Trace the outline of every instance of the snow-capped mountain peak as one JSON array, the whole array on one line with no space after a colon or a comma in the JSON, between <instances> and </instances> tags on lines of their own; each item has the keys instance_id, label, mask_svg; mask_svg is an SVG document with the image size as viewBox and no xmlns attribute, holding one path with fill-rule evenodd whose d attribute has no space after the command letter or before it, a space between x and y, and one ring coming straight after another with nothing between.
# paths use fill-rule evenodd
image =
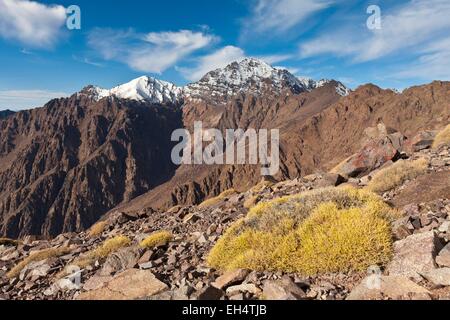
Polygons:
<instances>
[{"instance_id":1,"label":"snow-capped mountain peak","mask_svg":"<svg viewBox=\"0 0 450 320\"><path fill-rule=\"evenodd\" d=\"M179 104L185 99L216 99L224 102L228 97L232 97L242 93L254 94L258 95L268 91L272 94L280 94L284 89L296 94L314 90L331 82L331 80L322 80L318 81L308 78L297 78L286 69L273 67L261 60L254 58L246 58L229 64L225 67L209 72L199 81L183 87L178 87L171 83L146 76L142 76L122 85L109 89L105 89L94 86L90 86L84 89L80 94L87 94L96 100L111 96L122 99L133 100L158 104ZM349 90L339 82L336 87L336 92L343 96L348 95Z\"/></svg>"},{"instance_id":2,"label":"snow-capped mountain peak","mask_svg":"<svg viewBox=\"0 0 450 320\"><path fill-rule=\"evenodd\" d=\"M215 97L223 97L232 96L242 92L259 93L269 88L278 92L285 88L290 88L294 93L299 93L305 90L301 82L287 70L275 68L261 60L253 58L247 58L234 62L221 69L217 69L208 73L200 80L185 87L185 94L189 97L198 97L204 94Z\"/></svg>"},{"instance_id":3,"label":"snow-capped mountain peak","mask_svg":"<svg viewBox=\"0 0 450 320\"><path fill-rule=\"evenodd\" d=\"M84 89L84 93L88 93L92 97L97 100L110 96L114 96L118 98L123 99L148 102L158 104L174 104L178 103L182 94L182 88L180 88L171 83L146 76L142 76L122 85L120 85L109 90L94 86L90 86Z\"/></svg>"}]
</instances>

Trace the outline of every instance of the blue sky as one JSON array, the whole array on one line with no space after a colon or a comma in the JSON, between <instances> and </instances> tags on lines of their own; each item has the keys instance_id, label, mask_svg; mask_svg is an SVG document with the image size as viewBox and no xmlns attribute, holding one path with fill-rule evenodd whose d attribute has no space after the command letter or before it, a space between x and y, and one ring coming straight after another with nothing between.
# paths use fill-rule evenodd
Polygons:
<instances>
[{"instance_id":1,"label":"blue sky","mask_svg":"<svg viewBox=\"0 0 450 320\"><path fill-rule=\"evenodd\" d=\"M18 109L39 106L52 98L72 94L89 83L109 88L145 74L182 85L197 80L207 71L224 66L234 60L249 56L261 58L275 66L284 67L301 76L338 79L352 88L370 82L380 86L399 89L436 80L450 80L450 1L446 0L340 0L243 0L209 1L203 0L177 1L45 0L0 0L0 110L5 108ZM81 10L81 30L67 30L65 9L71 5L78 5ZM381 29L368 28L367 21L373 14L366 11L370 5L377 5L381 11Z\"/></svg>"}]
</instances>

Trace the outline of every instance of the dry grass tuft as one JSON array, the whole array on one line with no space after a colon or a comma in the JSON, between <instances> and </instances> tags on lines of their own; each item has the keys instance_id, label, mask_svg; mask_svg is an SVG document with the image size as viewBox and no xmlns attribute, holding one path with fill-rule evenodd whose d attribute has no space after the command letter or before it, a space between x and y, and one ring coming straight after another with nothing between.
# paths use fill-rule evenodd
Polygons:
<instances>
[{"instance_id":1,"label":"dry grass tuft","mask_svg":"<svg viewBox=\"0 0 450 320\"><path fill-rule=\"evenodd\" d=\"M253 193L258 193L263 191L264 189L269 188L275 185L275 183L271 181L263 180L249 190Z\"/></svg>"},{"instance_id":2,"label":"dry grass tuft","mask_svg":"<svg viewBox=\"0 0 450 320\"><path fill-rule=\"evenodd\" d=\"M391 258L392 248L390 224L399 214L382 201L380 197L368 191L349 188L326 188L261 203L250 210L248 216L232 225L211 251L208 257L208 262L211 267L221 270L245 269L293 272L309 275L331 272L342 272L363 270L374 264L385 264Z\"/></svg>"},{"instance_id":3,"label":"dry grass tuft","mask_svg":"<svg viewBox=\"0 0 450 320\"><path fill-rule=\"evenodd\" d=\"M88 232L88 236L92 238L101 235L105 230L108 224L106 221L99 221L90 228Z\"/></svg>"},{"instance_id":4,"label":"dry grass tuft","mask_svg":"<svg viewBox=\"0 0 450 320\"><path fill-rule=\"evenodd\" d=\"M93 264L95 261L107 258L111 254L117 251L122 248L130 245L131 241L128 237L124 236L118 236L111 239L107 240L100 246L84 255L72 263L80 268L84 268L89 265Z\"/></svg>"},{"instance_id":5,"label":"dry grass tuft","mask_svg":"<svg viewBox=\"0 0 450 320\"><path fill-rule=\"evenodd\" d=\"M54 248L48 249L33 253L29 256L23 260L7 273L7 277L11 279L16 278L25 267L31 263L41 261L50 258L54 257L58 257L69 253L70 249L66 247L62 247L60 248Z\"/></svg>"},{"instance_id":6,"label":"dry grass tuft","mask_svg":"<svg viewBox=\"0 0 450 320\"><path fill-rule=\"evenodd\" d=\"M245 200L243 205L245 209L249 209L255 206L260 200L260 196L258 195L254 195Z\"/></svg>"},{"instance_id":7,"label":"dry grass tuft","mask_svg":"<svg viewBox=\"0 0 450 320\"><path fill-rule=\"evenodd\" d=\"M161 247L166 245L173 239L173 235L170 232L166 231L161 231L154 233L142 241L140 243L140 247L143 248L154 249L152 248Z\"/></svg>"},{"instance_id":8,"label":"dry grass tuft","mask_svg":"<svg viewBox=\"0 0 450 320\"><path fill-rule=\"evenodd\" d=\"M424 159L420 159L415 161L405 161L401 160L390 166L378 172L374 175L372 179L367 186L368 190L379 193L388 191L392 189L401 185L408 180L413 179L426 172L429 164L428 160Z\"/></svg>"},{"instance_id":9,"label":"dry grass tuft","mask_svg":"<svg viewBox=\"0 0 450 320\"><path fill-rule=\"evenodd\" d=\"M220 194L219 196L209 199L208 199L201 203L198 207L203 209L206 208L214 206L221 202L224 198L228 197L237 193L236 190L232 189L228 189Z\"/></svg>"},{"instance_id":10,"label":"dry grass tuft","mask_svg":"<svg viewBox=\"0 0 450 320\"><path fill-rule=\"evenodd\" d=\"M450 144L450 123L449 125L440 132L439 132L435 138L432 148L434 149L438 149L439 147L443 145Z\"/></svg>"}]
</instances>

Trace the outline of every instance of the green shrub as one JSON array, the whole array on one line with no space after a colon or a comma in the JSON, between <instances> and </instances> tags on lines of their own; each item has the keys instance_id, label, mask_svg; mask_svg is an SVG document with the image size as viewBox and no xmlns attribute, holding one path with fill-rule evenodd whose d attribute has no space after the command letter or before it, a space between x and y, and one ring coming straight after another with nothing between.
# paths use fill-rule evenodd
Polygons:
<instances>
[{"instance_id":1,"label":"green shrub","mask_svg":"<svg viewBox=\"0 0 450 320\"><path fill-rule=\"evenodd\" d=\"M415 161L405 161L401 160L386 168L376 173L368 184L367 188L371 191L379 193L388 191L392 189L401 185L408 180L413 179L426 172L428 167L428 160L424 159L420 159Z\"/></svg>"},{"instance_id":2,"label":"green shrub","mask_svg":"<svg viewBox=\"0 0 450 320\"><path fill-rule=\"evenodd\" d=\"M376 195L368 191L349 188L326 188L261 203L250 210L248 216L232 225L214 247L208 257L208 262L211 267L221 270L243 269L294 272L309 275L331 272L359 271L375 264L384 264L390 259L392 252L390 221L396 219L397 213L386 204Z\"/></svg>"}]
</instances>

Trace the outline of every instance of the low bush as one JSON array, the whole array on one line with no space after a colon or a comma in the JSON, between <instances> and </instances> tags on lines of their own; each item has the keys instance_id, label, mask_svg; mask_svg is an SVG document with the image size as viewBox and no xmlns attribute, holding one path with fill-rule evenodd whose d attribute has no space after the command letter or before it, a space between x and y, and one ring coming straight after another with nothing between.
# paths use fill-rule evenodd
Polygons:
<instances>
[{"instance_id":1,"label":"low bush","mask_svg":"<svg viewBox=\"0 0 450 320\"><path fill-rule=\"evenodd\" d=\"M16 278L25 267L31 263L41 261L50 258L54 257L58 257L69 253L70 249L66 247L59 248L53 248L31 253L28 257L23 260L7 273L7 277L11 279Z\"/></svg>"},{"instance_id":2,"label":"low bush","mask_svg":"<svg viewBox=\"0 0 450 320\"><path fill-rule=\"evenodd\" d=\"M398 213L382 201L380 197L370 191L348 188L326 188L261 203L250 210L248 216L232 225L211 251L208 257L208 262L211 267L221 270L243 269L294 272L309 275L331 272L361 271L375 264L382 265L389 261L392 253L390 222L398 217Z\"/></svg>"},{"instance_id":3,"label":"low bush","mask_svg":"<svg viewBox=\"0 0 450 320\"><path fill-rule=\"evenodd\" d=\"M160 231L155 233L154 233L147 237L147 238L140 242L140 247L143 248L147 248L151 249L157 247L161 247L166 245L171 241L172 241L173 237L171 233L167 231Z\"/></svg>"},{"instance_id":4,"label":"low bush","mask_svg":"<svg viewBox=\"0 0 450 320\"><path fill-rule=\"evenodd\" d=\"M72 263L74 265L78 266L79 268L83 268L94 263L96 260L105 259L111 254L117 251L122 248L130 245L131 241L128 237L124 236L117 236L105 241L103 244L89 252Z\"/></svg>"},{"instance_id":5,"label":"low bush","mask_svg":"<svg viewBox=\"0 0 450 320\"><path fill-rule=\"evenodd\" d=\"M426 172L428 167L428 160L424 159L420 159L415 161L405 161L401 160L386 168L376 173L368 184L367 188L371 191L379 193L388 191L392 189L401 185L408 180L413 179Z\"/></svg>"}]
</instances>

